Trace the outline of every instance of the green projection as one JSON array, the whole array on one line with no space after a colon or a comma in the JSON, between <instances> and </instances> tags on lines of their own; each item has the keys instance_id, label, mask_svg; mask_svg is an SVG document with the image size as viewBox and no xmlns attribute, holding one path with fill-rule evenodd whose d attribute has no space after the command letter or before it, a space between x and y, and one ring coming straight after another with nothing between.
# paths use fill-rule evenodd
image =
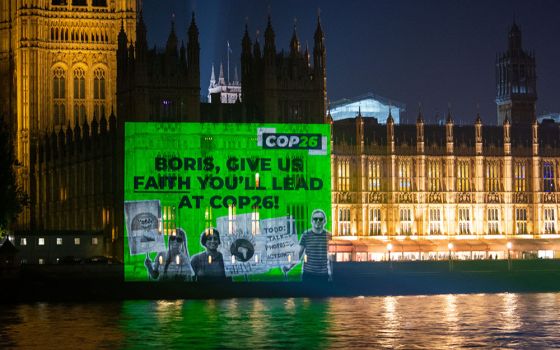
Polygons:
<instances>
[{"instance_id":1,"label":"green projection","mask_svg":"<svg viewBox=\"0 0 560 350\"><path fill-rule=\"evenodd\" d=\"M125 125L125 276L126 281L169 280L192 281L212 280L235 281L299 280L302 270L326 274L326 237L330 233L331 194L330 127L325 124L243 124L183 123L129 123Z\"/></svg>"}]
</instances>

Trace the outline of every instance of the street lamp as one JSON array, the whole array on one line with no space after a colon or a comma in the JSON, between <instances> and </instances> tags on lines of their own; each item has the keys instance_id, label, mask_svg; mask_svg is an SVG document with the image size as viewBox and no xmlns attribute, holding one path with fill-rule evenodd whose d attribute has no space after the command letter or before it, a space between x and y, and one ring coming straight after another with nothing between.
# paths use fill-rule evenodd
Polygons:
<instances>
[{"instance_id":1,"label":"street lamp","mask_svg":"<svg viewBox=\"0 0 560 350\"><path fill-rule=\"evenodd\" d=\"M452 253L452 251L454 247L453 243L449 242L448 244L449 258L449 271L453 271Z\"/></svg>"},{"instance_id":2,"label":"street lamp","mask_svg":"<svg viewBox=\"0 0 560 350\"><path fill-rule=\"evenodd\" d=\"M389 263L390 261L390 268L392 271L392 267L391 252L392 248L393 250L393 245L390 243L388 243L386 247L387 248Z\"/></svg>"},{"instance_id":3,"label":"street lamp","mask_svg":"<svg viewBox=\"0 0 560 350\"><path fill-rule=\"evenodd\" d=\"M393 245L390 243L388 243L386 247L388 254L388 260L391 261L391 250L393 249Z\"/></svg>"},{"instance_id":4,"label":"street lamp","mask_svg":"<svg viewBox=\"0 0 560 350\"><path fill-rule=\"evenodd\" d=\"M507 242L506 245L506 247L508 251L508 271L511 271L511 254L512 244L511 242Z\"/></svg>"}]
</instances>

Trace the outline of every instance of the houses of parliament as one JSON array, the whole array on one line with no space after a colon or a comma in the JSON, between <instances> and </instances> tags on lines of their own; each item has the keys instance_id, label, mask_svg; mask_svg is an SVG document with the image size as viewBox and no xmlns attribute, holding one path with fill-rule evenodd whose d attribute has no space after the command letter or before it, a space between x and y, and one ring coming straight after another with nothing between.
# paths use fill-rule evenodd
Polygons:
<instances>
[{"instance_id":1,"label":"houses of parliament","mask_svg":"<svg viewBox=\"0 0 560 350\"><path fill-rule=\"evenodd\" d=\"M514 23L510 31L506 50L496 60L497 125L483 125L480 116L473 116L473 125L456 125L450 112L444 125L427 125L421 112L413 125L398 125L389 114L386 125L358 114L355 118L333 121L327 110L325 37L318 18L311 51L302 49L295 27L287 53L277 51L271 17L265 30L263 43L246 28L241 39L241 76L242 98L234 104L202 103L200 92L200 45L195 13L188 28L181 29L172 24L164 49L148 49L146 28L137 0L8 0L0 2L0 112L9 119L19 165L16 170L20 186L30 195L31 201L13 228L30 236L52 232L99 232L103 238L105 255L120 255L123 242L123 121L285 122L292 123L332 123L332 212L330 217L334 239L330 248L339 260L379 260L398 251L400 258L425 259L453 250L476 259L479 254L503 254L506 240L526 251L554 251L560 198L557 189L560 156L559 129L556 123L536 122L536 72L534 55L523 49L520 28ZM187 43L179 43L177 30L186 30Z\"/></svg>"}]
</instances>

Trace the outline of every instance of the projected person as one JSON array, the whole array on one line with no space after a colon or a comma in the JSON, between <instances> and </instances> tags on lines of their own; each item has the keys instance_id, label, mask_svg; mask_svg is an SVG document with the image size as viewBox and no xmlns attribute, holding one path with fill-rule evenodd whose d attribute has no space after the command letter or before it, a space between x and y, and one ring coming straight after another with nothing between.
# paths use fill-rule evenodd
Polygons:
<instances>
[{"instance_id":1,"label":"projected person","mask_svg":"<svg viewBox=\"0 0 560 350\"><path fill-rule=\"evenodd\" d=\"M190 281L194 275L187 249L187 241L185 232L182 228L178 228L175 235L170 235L168 239L168 250L157 254L154 263L147 254L144 264L149 274L150 278L157 280L167 280Z\"/></svg>"},{"instance_id":2,"label":"projected person","mask_svg":"<svg viewBox=\"0 0 560 350\"><path fill-rule=\"evenodd\" d=\"M205 247L205 251L197 254L192 257L191 264L197 281L209 281L226 279L224 264L222 253L218 251L218 247L221 243L219 230L211 227L203 231L200 238L201 245Z\"/></svg>"},{"instance_id":3,"label":"projected person","mask_svg":"<svg viewBox=\"0 0 560 350\"><path fill-rule=\"evenodd\" d=\"M304 232L301 237L299 242L300 246L299 257L304 260L302 281L328 281L331 276L331 267L328 258L328 242L331 238L331 234L325 230L326 220L326 215L324 211L320 209L316 209L312 212L311 221L311 229Z\"/></svg>"}]
</instances>

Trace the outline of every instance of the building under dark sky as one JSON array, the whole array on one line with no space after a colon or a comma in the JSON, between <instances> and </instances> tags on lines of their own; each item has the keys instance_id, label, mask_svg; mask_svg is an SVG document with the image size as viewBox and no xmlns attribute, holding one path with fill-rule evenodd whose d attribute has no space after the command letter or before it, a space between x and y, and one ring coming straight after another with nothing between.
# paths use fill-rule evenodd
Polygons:
<instances>
[{"instance_id":1,"label":"building under dark sky","mask_svg":"<svg viewBox=\"0 0 560 350\"><path fill-rule=\"evenodd\" d=\"M328 92L330 100L359 95L369 91L406 103L408 120L414 120L418 103L422 103L428 122L433 121L436 114L445 115L450 104L457 121L471 123L476 114L478 104L484 121L491 123L496 122L495 89L495 61L497 53L506 49L507 35L514 18L522 30L524 48L535 51L537 60L538 90L537 114L560 111L556 86L560 78L560 47L557 43L560 36L560 2L555 0L523 1L498 0L489 2L481 0L470 1L446 0L350 1L301 1L293 0L271 1L224 1L144 0L144 14L148 27L149 42L163 47L169 31L171 18L174 13L180 38L185 38L188 15L194 9L201 36L201 88L206 89L209 81L212 63L226 62L227 40L231 43L231 72L235 65L239 65L240 45L246 20L253 38L257 30L264 31L267 13L271 13L278 48L288 48L295 17L299 37L302 43L311 42L318 8L326 32Z\"/></svg>"}]
</instances>

